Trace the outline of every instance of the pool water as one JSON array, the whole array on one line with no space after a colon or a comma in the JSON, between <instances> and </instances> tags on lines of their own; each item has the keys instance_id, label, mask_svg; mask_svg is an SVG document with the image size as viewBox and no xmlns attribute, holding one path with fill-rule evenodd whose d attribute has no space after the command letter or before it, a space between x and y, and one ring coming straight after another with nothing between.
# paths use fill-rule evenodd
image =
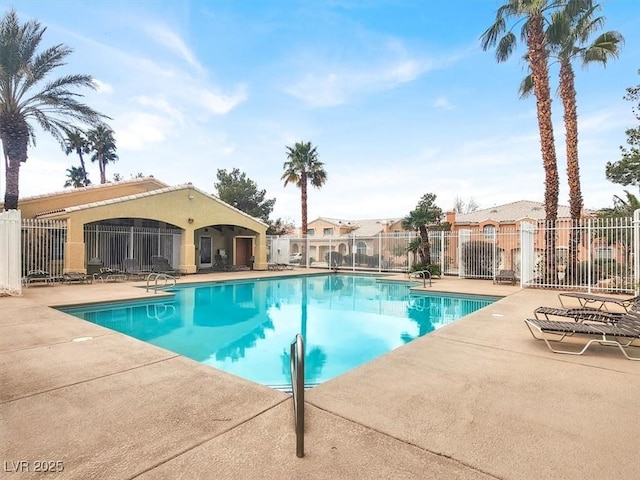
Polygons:
<instances>
[{"instance_id":1,"label":"pool water","mask_svg":"<svg viewBox=\"0 0 640 480\"><path fill-rule=\"evenodd\" d=\"M320 383L337 376L491 303L498 298L453 295L411 294L408 284L380 281L370 276L328 274L322 275L272 278L250 281L181 285L171 290L176 297L152 301L103 304L61 309L68 313L161 347L230 373L265 385L280 387L290 384L289 361L289 347L297 333L302 333L305 340L305 380L308 385Z\"/></svg>"}]
</instances>

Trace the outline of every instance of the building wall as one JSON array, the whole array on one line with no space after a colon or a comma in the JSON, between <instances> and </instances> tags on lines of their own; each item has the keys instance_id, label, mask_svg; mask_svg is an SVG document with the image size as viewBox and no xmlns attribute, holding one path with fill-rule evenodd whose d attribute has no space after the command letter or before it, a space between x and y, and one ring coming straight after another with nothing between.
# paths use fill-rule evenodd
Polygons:
<instances>
[{"instance_id":1,"label":"building wall","mask_svg":"<svg viewBox=\"0 0 640 480\"><path fill-rule=\"evenodd\" d=\"M83 270L86 262L84 255L84 224L115 218L139 218L156 220L171 224L183 230L179 268L189 273L195 273L197 268L196 257L196 238L195 231L215 225L232 225L241 227L255 233L253 244L253 251L256 258L254 268L259 269L266 269L266 226L251 217L239 213L222 202L197 190L186 188L149 196L120 202L110 203L58 215L51 215L52 218L66 218L68 225L67 249L65 271Z\"/></svg>"}]
</instances>

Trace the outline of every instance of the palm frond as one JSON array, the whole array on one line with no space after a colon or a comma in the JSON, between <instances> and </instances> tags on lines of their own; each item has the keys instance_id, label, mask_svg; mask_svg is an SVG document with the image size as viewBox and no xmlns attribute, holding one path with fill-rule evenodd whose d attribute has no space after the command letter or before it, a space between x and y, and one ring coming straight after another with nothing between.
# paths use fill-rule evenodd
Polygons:
<instances>
[{"instance_id":1,"label":"palm frond","mask_svg":"<svg viewBox=\"0 0 640 480\"><path fill-rule=\"evenodd\" d=\"M495 59L500 63L506 61L511 55L516 48L517 44L516 36L511 32L507 32L500 40L496 48Z\"/></svg>"}]
</instances>

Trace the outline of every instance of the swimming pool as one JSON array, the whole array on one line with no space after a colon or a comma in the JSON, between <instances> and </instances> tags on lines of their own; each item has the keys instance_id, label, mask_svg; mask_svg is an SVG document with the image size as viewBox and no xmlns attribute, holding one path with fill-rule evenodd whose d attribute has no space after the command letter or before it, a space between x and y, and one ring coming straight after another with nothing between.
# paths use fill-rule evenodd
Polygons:
<instances>
[{"instance_id":1,"label":"swimming pool","mask_svg":"<svg viewBox=\"0 0 640 480\"><path fill-rule=\"evenodd\" d=\"M489 304L499 298L452 295L412 294L409 290L410 284L378 281L374 276L328 274L324 275L281 277L248 281L180 285L170 290L176 295L172 298L94 305L61 309L62 311L191 358L197 361L253 381L278 388L289 384L289 346L297 333L302 333L305 340L305 380L308 385L320 383L343 373Z\"/></svg>"}]
</instances>

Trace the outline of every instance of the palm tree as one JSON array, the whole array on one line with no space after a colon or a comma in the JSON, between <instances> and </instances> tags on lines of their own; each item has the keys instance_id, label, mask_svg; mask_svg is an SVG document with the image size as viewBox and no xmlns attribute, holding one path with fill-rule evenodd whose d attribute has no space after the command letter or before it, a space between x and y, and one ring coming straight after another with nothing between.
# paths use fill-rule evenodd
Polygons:
<instances>
[{"instance_id":1,"label":"palm tree","mask_svg":"<svg viewBox=\"0 0 640 480\"><path fill-rule=\"evenodd\" d=\"M104 116L85 105L77 101L78 94L70 90L76 87L95 88L92 77L87 75L66 75L41 84L56 68L65 64L71 49L61 44L36 52L46 30L40 23L34 20L21 25L15 11L11 9L5 14L0 22L0 139L3 144L6 166L6 185L4 210L17 209L19 193L19 176L21 164L27 160L29 143L35 144L33 122L49 133L62 144L70 121L92 124L98 123Z\"/></svg>"},{"instance_id":2,"label":"palm tree","mask_svg":"<svg viewBox=\"0 0 640 480\"><path fill-rule=\"evenodd\" d=\"M420 263L425 267L431 264L431 255L429 237L429 227L441 221L442 217L442 210L435 205L436 194L429 193L422 196L415 209L410 212L409 215L402 220L402 225L405 230L417 230L419 234L419 242L412 242L409 247L416 249L420 259Z\"/></svg>"},{"instance_id":3,"label":"palm tree","mask_svg":"<svg viewBox=\"0 0 640 480\"><path fill-rule=\"evenodd\" d=\"M569 2L565 8L554 13L546 34L551 56L557 59L560 64L559 91L564 110L564 120L566 136L566 154L570 209L573 227L569 244L567 277L572 279L577 271L579 235L578 231L583 205L579 168L577 103L576 99L575 78L572 62L578 59L585 68L589 63L598 62L606 66L608 58L617 58L619 54L619 45L624 42L622 35L615 31L606 32L597 37L591 44L586 45L591 35L604 24L604 17L594 17L595 12L601 8L590 0ZM533 87L530 75L521 84L522 97L528 95Z\"/></svg>"},{"instance_id":4,"label":"palm tree","mask_svg":"<svg viewBox=\"0 0 640 480\"><path fill-rule=\"evenodd\" d=\"M584 46L593 32L599 29L604 23L604 17L593 18L595 11L601 7L589 1L583 4L580 10L573 12L566 8L554 14L552 25L548 32L548 37L552 52L557 55L560 62L560 79L559 88L564 110L564 119L566 135L566 150L570 208L573 227L569 244L569 262L567 274L569 278L573 278L577 272L579 235L577 230L583 207L579 169L578 146L578 128L575 77L572 65L574 59L580 60L585 68L589 63L598 62L606 65L608 58L617 58L619 54L619 44L624 42L622 35L615 31L606 32L597 37L591 44Z\"/></svg>"},{"instance_id":5,"label":"palm tree","mask_svg":"<svg viewBox=\"0 0 640 480\"><path fill-rule=\"evenodd\" d=\"M321 188L326 182L327 178L327 174L324 168L324 164L318 160L317 148L312 146L311 142L297 142L293 147L287 146L287 156L288 160L283 165L284 172L281 178L284 182L285 187L290 183L295 183L301 190L302 230L303 235L307 235L307 189L308 183L317 188Z\"/></svg>"},{"instance_id":6,"label":"palm tree","mask_svg":"<svg viewBox=\"0 0 640 480\"><path fill-rule=\"evenodd\" d=\"M93 129L87 132L87 138L89 143L90 151L93 152L91 159L92 162L98 162L100 174L100 183L103 184L107 183L106 176L106 164L110 162L114 162L118 160L118 156L115 151L117 149L113 130L107 125L103 123Z\"/></svg>"},{"instance_id":7,"label":"palm tree","mask_svg":"<svg viewBox=\"0 0 640 480\"><path fill-rule=\"evenodd\" d=\"M545 32L545 24L549 24L546 15L564 6L567 0L507 0L506 4L498 8L495 23L481 35L481 44L484 51L496 45L496 61L501 62L506 61L516 48L517 40L513 31L507 29L507 21L514 18L524 21L520 36L527 45L526 58L529 64L536 102L542 156L545 173L545 213L547 224L545 239L545 275L549 278L555 274L555 223L557 219L557 212L559 192L559 182L551 110L551 99L549 83L547 42Z\"/></svg>"},{"instance_id":8,"label":"palm tree","mask_svg":"<svg viewBox=\"0 0 640 480\"><path fill-rule=\"evenodd\" d=\"M90 184L90 182L87 175L85 161L84 163L83 153L89 153L89 147L87 139L83 131L77 127L73 127L67 131L65 143L64 145L66 154L68 155L73 152L77 153L80 160L82 177L84 186Z\"/></svg>"},{"instance_id":9,"label":"palm tree","mask_svg":"<svg viewBox=\"0 0 640 480\"><path fill-rule=\"evenodd\" d=\"M86 176L86 173L82 167L75 167L73 166L66 170L67 174L67 179L64 184L64 188L70 188L68 187L78 188L86 186L91 183Z\"/></svg>"}]
</instances>

